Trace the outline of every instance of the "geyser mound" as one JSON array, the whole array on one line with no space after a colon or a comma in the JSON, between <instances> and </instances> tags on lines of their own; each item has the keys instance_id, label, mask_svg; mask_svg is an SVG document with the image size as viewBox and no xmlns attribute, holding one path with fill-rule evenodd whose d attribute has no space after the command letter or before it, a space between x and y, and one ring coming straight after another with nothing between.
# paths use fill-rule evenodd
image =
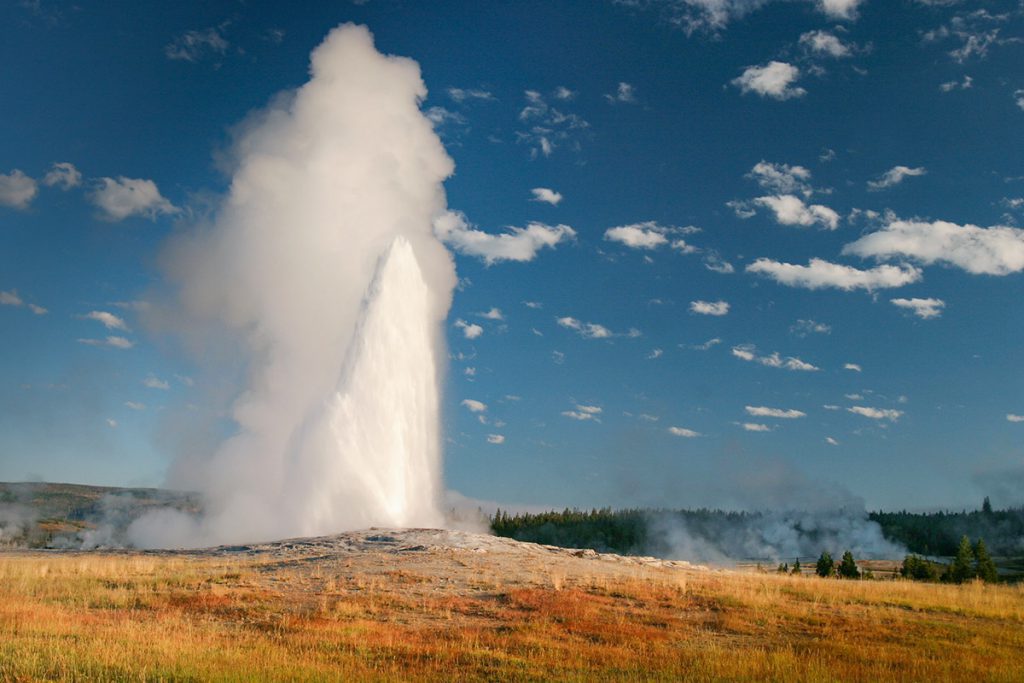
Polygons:
<instances>
[{"instance_id":1,"label":"geyser mound","mask_svg":"<svg viewBox=\"0 0 1024 683\"><path fill-rule=\"evenodd\" d=\"M311 56L311 79L297 90L280 95L241 125L232 154L231 188L210 222L171 242L163 256L171 280L178 285L183 316L175 323L199 339L212 327L228 332L245 355L248 380L229 410L235 431L211 454L189 453L172 466L169 485L205 494L205 515L197 521L167 511L140 519L129 532L133 543L147 547L196 546L338 532L370 525L440 525L440 376L445 350L441 324L447 315L456 279L451 255L434 235L433 221L447 210L442 183L455 168L420 106L426 93L416 62L379 53L367 28L347 24L333 30Z\"/></svg>"}]
</instances>

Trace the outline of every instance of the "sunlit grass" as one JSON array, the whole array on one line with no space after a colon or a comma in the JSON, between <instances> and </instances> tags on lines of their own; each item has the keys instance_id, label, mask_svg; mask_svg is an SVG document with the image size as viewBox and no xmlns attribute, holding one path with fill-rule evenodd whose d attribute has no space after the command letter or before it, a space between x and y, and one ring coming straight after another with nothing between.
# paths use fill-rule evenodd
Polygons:
<instances>
[{"instance_id":1,"label":"sunlit grass","mask_svg":"<svg viewBox=\"0 0 1024 683\"><path fill-rule=\"evenodd\" d=\"M405 569L394 559L377 560L372 569L349 562L323 562L313 565L185 557L39 554L0 556L0 679L7 680L241 680L264 679L309 680L810 680L815 681L1024 680L1024 591L1020 587L969 585L953 586L884 581L847 582L770 574L619 568L612 574L586 562L517 566L520 578L512 582L500 561L438 559L435 571Z\"/></svg>"}]
</instances>

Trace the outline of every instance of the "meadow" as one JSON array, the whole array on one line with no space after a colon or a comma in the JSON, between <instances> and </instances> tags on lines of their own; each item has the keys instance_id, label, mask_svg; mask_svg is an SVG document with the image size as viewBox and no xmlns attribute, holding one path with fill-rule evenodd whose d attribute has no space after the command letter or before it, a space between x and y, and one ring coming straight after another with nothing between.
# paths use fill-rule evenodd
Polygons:
<instances>
[{"instance_id":1,"label":"meadow","mask_svg":"<svg viewBox=\"0 0 1024 683\"><path fill-rule=\"evenodd\" d=\"M632 566L572 557L500 556L451 550L398 556L372 553L345 558L217 557L181 554L10 552L0 554L0 680L266 680L591 681L595 680L1024 681L1024 587L973 583L958 586L891 581L846 581L755 572Z\"/></svg>"}]
</instances>

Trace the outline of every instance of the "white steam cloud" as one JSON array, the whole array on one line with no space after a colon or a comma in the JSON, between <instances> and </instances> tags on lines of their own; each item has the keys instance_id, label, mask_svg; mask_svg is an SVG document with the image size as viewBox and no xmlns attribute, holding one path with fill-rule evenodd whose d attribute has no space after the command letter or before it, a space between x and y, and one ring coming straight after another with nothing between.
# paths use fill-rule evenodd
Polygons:
<instances>
[{"instance_id":1,"label":"white steam cloud","mask_svg":"<svg viewBox=\"0 0 1024 683\"><path fill-rule=\"evenodd\" d=\"M183 309L195 322L222 322L238 337L248 359L248 382L231 409L235 432L211 456L191 455L176 462L168 484L204 493L206 514L199 521L168 510L139 520L128 532L132 541L143 546L185 546L323 534L370 526L441 526L439 394L444 347L442 327L456 282L452 258L435 234L435 221L446 213L443 183L455 168L420 106L427 93L415 61L379 53L367 28L347 24L334 29L312 54L309 82L247 119L235 146L230 190L210 223L171 244L164 257L172 280L179 285Z\"/></svg>"}]
</instances>

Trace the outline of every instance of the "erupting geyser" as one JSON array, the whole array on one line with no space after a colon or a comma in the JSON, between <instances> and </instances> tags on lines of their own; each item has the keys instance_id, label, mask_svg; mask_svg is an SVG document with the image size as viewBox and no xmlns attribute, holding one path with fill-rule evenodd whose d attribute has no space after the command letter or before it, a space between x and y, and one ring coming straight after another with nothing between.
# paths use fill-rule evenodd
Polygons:
<instances>
[{"instance_id":1,"label":"erupting geyser","mask_svg":"<svg viewBox=\"0 0 1024 683\"><path fill-rule=\"evenodd\" d=\"M378 53L366 28L346 25L333 30L312 55L310 81L294 92L284 93L242 125L233 152L231 189L209 224L169 246L165 260L190 320L222 323L237 336L248 355L248 383L231 409L237 429L212 455L182 457L172 470L170 485L203 491L208 509L199 521L166 512L140 519L129 532L134 543L148 546L197 545L330 533L374 525L442 525L439 405L441 366L445 353L442 330L456 280L451 256L433 233L433 220L447 209L442 183L454 167L420 105L426 94L416 62Z\"/></svg>"}]
</instances>

